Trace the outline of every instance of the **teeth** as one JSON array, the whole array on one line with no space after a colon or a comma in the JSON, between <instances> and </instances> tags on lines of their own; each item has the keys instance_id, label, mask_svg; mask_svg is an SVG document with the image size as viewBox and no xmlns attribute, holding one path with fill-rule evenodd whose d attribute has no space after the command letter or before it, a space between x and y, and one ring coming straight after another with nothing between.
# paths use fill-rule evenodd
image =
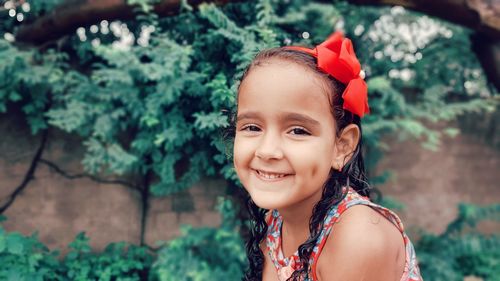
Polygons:
<instances>
[{"instance_id":1,"label":"teeth","mask_svg":"<svg viewBox=\"0 0 500 281\"><path fill-rule=\"evenodd\" d=\"M258 174L267 179L272 179L281 178L285 176L285 174L278 174L266 173L262 171L257 170Z\"/></svg>"}]
</instances>

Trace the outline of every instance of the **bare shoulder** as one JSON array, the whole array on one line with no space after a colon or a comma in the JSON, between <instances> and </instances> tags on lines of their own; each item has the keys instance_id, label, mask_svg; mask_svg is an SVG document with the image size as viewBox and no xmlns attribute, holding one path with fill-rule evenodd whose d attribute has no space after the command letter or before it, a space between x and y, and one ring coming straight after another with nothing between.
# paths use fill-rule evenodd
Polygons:
<instances>
[{"instance_id":1,"label":"bare shoulder","mask_svg":"<svg viewBox=\"0 0 500 281\"><path fill-rule=\"evenodd\" d=\"M405 248L402 234L393 224L377 211L365 205L356 205L343 212L339 220L333 227L317 262L317 275L320 281L354 280L390 280L399 281L403 273L405 260Z\"/></svg>"}]
</instances>

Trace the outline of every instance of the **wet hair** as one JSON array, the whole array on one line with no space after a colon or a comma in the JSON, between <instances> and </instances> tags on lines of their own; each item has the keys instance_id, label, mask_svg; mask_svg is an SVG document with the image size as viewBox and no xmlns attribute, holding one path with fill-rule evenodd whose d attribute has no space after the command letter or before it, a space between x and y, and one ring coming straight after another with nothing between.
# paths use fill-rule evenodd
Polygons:
<instances>
[{"instance_id":1,"label":"wet hair","mask_svg":"<svg viewBox=\"0 0 500 281\"><path fill-rule=\"evenodd\" d=\"M302 267L293 273L289 280L300 280L304 277L308 277L310 269L309 258L323 228L323 224L326 214L331 207L340 202L347 194L347 190L342 187L350 186L360 194L369 197L370 189L365 172L362 148L362 137L359 141L348 162L344 164L340 172L332 169L323 187L321 199L315 204L309 223L310 237L297 249ZM318 69L315 58L303 52L281 48L275 48L261 51L253 60L242 75L241 83L253 69L270 63L274 60L280 60L295 63L304 67L325 82L325 90L329 95L332 115L336 124L336 136L340 136L343 129L350 124L358 125L361 133L360 117L343 109L343 100L341 96L345 88L343 84L334 78ZM248 195L247 206L251 222L250 234L246 246L247 256L249 263L249 267L242 279L246 281L258 281L262 280L263 267L265 258L260 246L266 236L268 227L266 221L266 215L268 210L258 207Z\"/></svg>"}]
</instances>

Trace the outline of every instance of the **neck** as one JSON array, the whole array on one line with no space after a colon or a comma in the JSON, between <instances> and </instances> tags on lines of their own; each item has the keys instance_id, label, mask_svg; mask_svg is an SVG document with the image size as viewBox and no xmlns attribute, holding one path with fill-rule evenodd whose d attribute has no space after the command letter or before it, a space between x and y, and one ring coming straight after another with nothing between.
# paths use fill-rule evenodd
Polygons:
<instances>
[{"instance_id":1,"label":"neck","mask_svg":"<svg viewBox=\"0 0 500 281\"><path fill-rule=\"evenodd\" d=\"M309 226L309 222L311 218L313 209L315 205L321 198L322 191L321 191L314 194L308 198L288 208L278 209L279 212L283 219L283 223L281 232L282 238L282 250L285 257L289 256L295 252L301 244L305 242L310 237Z\"/></svg>"}]
</instances>

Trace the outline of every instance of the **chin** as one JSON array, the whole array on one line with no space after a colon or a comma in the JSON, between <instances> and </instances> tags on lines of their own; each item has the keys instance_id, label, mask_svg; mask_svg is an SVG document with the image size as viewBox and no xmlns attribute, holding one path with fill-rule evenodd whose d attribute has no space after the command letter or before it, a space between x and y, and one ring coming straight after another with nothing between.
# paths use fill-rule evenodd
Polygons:
<instances>
[{"instance_id":1,"label":"chin","mask_svg":"<svg viewBox=\"0 0 500 281\"><path fill-rule=\"evenodd\" d=\"M251 192L250 195L254 203L259 207L263 209L271 210L273 209L277 209L284 206L283 205L281 201L275 196L268 194L255 194L260 192Z\"/></svg>"}]
</instances>

